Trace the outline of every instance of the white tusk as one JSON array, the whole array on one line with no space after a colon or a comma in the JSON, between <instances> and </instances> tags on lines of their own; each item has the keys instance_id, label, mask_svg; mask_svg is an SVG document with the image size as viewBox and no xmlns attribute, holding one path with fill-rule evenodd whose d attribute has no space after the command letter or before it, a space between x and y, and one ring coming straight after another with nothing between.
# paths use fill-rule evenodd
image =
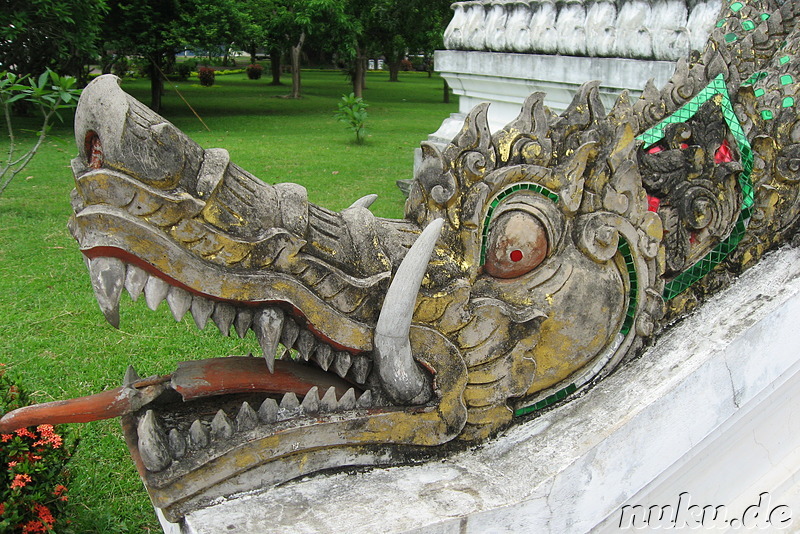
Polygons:
<instances>
[{"instance_id":1,"label":"white tusk","mask_svg":"<svg viewBox=\"0 0 800 534\"><path fill-rule=\"evenodd\" d=\"M405 256L392 281L386 295L375 330L374 339L374 355L375 365L386 391L394 401L400 404L421 404L427 402L432 392L428 375L416 363L412 354L409 336L410 327L417 296L433 250L444 223L443 219L436 219L428 225Z\"/></svg>"},{"instance_id":2,"label":"white tusk","mask_svg":"<svg viewBox=\"0 0 800 534\"><path fill-rule=\"evenodd\" d=\"M376 194L370 194L360 198L351 204L348 209L358 207L369 208L375 201L379 196Z\"/></svg>"}]
</instances>

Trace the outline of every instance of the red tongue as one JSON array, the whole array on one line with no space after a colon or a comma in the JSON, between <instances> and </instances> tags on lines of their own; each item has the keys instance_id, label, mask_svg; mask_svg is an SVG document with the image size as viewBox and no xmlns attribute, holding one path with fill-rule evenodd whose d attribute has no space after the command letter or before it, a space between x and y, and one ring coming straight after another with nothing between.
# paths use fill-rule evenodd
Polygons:
<instances>
[{"instance_id":1,"label":"red tongue","mask_svg":"<svg viewBox=\"0 0 800 534\"><path fill-rule=\"evenodd\" d=\"M172 375L171 385L185 400L226 394L256 392L278 394L294 392L301 400L313 386L317 386L321 392L335 386L338 398L354 386L339 377L310 366L296 364L281 360L276 361L274 373L270 373L263 358L253 357L227 357L193 361L180 362L178 368Z\"/></svg>"}]
</instances>

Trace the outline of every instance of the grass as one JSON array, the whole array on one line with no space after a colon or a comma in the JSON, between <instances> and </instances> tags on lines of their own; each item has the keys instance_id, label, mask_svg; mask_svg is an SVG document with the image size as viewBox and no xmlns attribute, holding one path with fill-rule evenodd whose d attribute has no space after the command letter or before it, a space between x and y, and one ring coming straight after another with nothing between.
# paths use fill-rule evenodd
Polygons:
<instances>
[{"instance_id":1,"label":"grass","mask_svg":"<svg viewBox=\"0 0 800 534\"><path fill-rule=\"evenodd\" d=\"M222 338L211 323L204 332L197 331L190 316L175 324L166 305L151 313L141 301L133 305L123 296L121 330L107 326L96 304L80 252L65 226L71 212L69 197L72 184L69 162L76 152L70 124L57 127L48 141L24 173L18 176L0 199L0 359L10 366L12 377L39 402L87 395L120 385L127 365L133 364L142 376L170 373L181 360L257 351L257 343L251 336L243 340ZM370 105L368 124L371 133L363 146L332 116L340 96L351 91L346 77L335 71L303 71L304 99L277 98L288 93L288 86L272 87L265 78L252 82L243 74L220 76L211 88L200 87L196 80L177 84L178 88L212 130L208 132L170 87L166 89L162 114L206 148L227 148L233 161L270 183L291 181L307 187L310 201L335 209L345 208L358 198L371 192L380 195L372 210L379 216L402 217L404 200L394 181L412 176L413 150L458 104L441 104L441 79L417 73L403 74L400 83L389 83L385 73L370 73L365 98ZM71 463L70 516L75 533L143 532L160 530L146 494L128 456L117 419L69 427L81 441ZM124 89L146 103L150 89L147 80L124 81ZM21 128L33 127L33 122L19 121Z\"/></svg>"}]
</instances>

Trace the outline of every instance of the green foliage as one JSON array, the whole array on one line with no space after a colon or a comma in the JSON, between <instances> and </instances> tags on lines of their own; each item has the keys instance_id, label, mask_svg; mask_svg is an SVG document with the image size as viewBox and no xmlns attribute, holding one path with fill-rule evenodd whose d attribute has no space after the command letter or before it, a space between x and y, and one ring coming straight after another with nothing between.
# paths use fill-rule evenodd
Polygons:
<instances>
[{"instance_id":1,"label":"green foliage","mask_svg":"<svg viewBox=\"0 0 800 534\"><path fill-rule=\"evenodd\" d=\"M0 480L0 532L18 533L59 532L66 526L67 474L64 468L73 447L64 447L63 439L51 425L44 424L36 427L21 428L9 434L0 434L0 466L5 474ZM6 365L0 364L0 415L28 404L28 396L6 376Z\"/></svg>"},{"instance_id":2,"label":"green foliage","mask_svg":"<svg viewBox=\"0 0 800 534\"><path fill-rule=\"evenodd\" d=\"M179 20L176 26L177 35L184 46L207 52L209 62L214 58L224 58L222 64L226 66L229 58L230 46L242 30L246 22L241 0L180 0L180 11Z\"/></svg>"},{"instance_id":3,"label":"green foliage","mask_svg":"<svg viewBox=\"0 0 800 534\"><path fill-rule=\"evenodd\" d=\"M179 79L183 81L187 80L191 74L197 67L197 60L187 60L180 62L176 63L174 70Z\"/></svg>"},{"instance_id":4,"label":"green foliage","mask_svg":"<svg viewBox=\"0 0 800 534\"><path fill-rule=\"evenodd\" d=\"M356 97L353 92L348 95L343 95L338 104L338 109L334 116L339 121L345 123L347 128L355 133L357 144L363 144L368 131L365 126L365 122L368 116L366 109L369 105L360 97Z\"/></svg>"},{"instance_id":5,"label":"green foliage","mask_svg":"<svg viewBox=\"0 0 800 534\"><path fill-rule=\"evenodd\" d=\"M205 87L209 87L214 85L215 79L215 71L208 67L200 67L198 70L198 77L201 85Z\"/></svg>"},{"instance_id":6,"label":"green foliage","mask_svg":"<svg viewBox=\"0 0 800 534\"><path fill-rule=\"evenodd\" d=\"M257 80L261 78L263 73L263 67L258 64L251 64L246 67L246 72L249 79L253 80Z\"/></svg>"},{"instance_id":7,"label":"green foliage","mask_svg":"<svg viewBox=\"0 0 800 534\"><path fill-rule=\"evenodd\" d=\"M21 76L8 72L0 73L0 102L2 106L9 139L9 146L5 162L0 167L0 196L4 192L11 180L24 169L36 153L51 127L53 118L63 120L60 110L75 108L81 91L75 87L76 79L68 76L60 76L53 71L47 70L37 78ZM12 123L12 105L20 100L33 104L41 114L42 124L36 143L21 155L18 154L18 147Z\"/></svg>"},{"instance_id":8,"label":"green foliage","mask_svg":"<svg viewBox=\"0 0 800 534\"><path fill-rule=\"evenodd\" d=\"M38 73L50 69L62 74L69 74L84 79L88 74L86 67L98 54L100 47L100 34L107 8L106 0L6 0L0 10L3 14L0 30L0 63L3 69L11 70L19 75Z\"/></svg>"},{"instance_id":9,"label":"green foliage","mask_svg":"<svg viewBox=\"0 0 800 534\"><path fill-rule=\"evenodd\" d=\"M117 54L136 57L139 61L144 62L144 71L137 69L139 75L149 76L151 82L150 105L154 110L159 111L163 87L162 72L174 59L175 53L182 49L182 34L185 30L180 23L182 0L108 0L109 10L103 25L103 36L106 48L115 50Z\"/></svg>"}]
</instances>

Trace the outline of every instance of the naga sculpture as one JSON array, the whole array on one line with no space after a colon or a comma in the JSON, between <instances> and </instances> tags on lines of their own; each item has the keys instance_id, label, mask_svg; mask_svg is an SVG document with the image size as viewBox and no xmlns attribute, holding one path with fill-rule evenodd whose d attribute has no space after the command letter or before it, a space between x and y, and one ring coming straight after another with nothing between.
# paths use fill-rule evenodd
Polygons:
<instances>
[{"instance_id":1,"label":"naga sculpture","mask_svg":"<svg viewBox=\"0 0 800 534\"><path fill-rule=\"evenodd\" d=\"M70 228L85 256L98 303L109 322L117 327L122 289L154 308L165 299L178 321L189 311L200 329L211 319L224 334L255 332L265 358L237 357L185 362L170 376L141 379L131 371L121 388L96 396L25 408L2 418L3 430L40 422L79 421L121 415L127 443L153 501L172 521L215 498L278 483L306 474L343 466L395 464L493 436L508 425L589 387L633 355L669 322L793 233L799 212L800 124L797 114L800 4L771 0L728 4L704 51L679 62L674 76L661 91L650 84L636 103L623 93L608 114L598 99L596 83L586 83L564 114L551 114L539 92L527 99L517 120L495 134L488 130L485 104L471 111L460 134L443 151L426 143L402 221L373 217L365 198L339 213L308 203L304 188L294 184L267 185L229 161L226 150L204 149L120 89L116 78L104 76L89 84L81 99L75 125L79 156L72 163L76 184Z\"/></svg>"}]
</instances>

